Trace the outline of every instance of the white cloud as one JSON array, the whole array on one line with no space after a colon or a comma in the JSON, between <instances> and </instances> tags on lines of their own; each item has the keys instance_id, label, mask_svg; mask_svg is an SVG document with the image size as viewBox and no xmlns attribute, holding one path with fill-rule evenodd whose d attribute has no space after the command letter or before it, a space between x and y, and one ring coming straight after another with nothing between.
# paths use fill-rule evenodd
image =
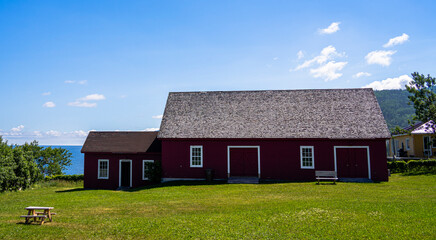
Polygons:
<instances>
[{"instance_id":1,"label":"white cloud","mask_svg":"<svg viewBox=\"0 0 436 240\"><path fill-rule=\"evenodd\" d=\"M334 61L334 57L341 57L345 56L345 53L337 53L336 48L330 45L321 50L320 55L319 55L309 60L307 60L303 63L297 66L294 70L290 69L290 71L295 71L313 66L314 65L318 65L318 66L310 69L310 73L313 77L318 78L322 78L326 81L330 81L339 78L344 74L338 72L346 66L348 62L338 62Z\"/></svg>"},{"instance_id":2,"label":"white cloud","mask_svg":"<svg viewBox=\"0 0 436 240\"><path fill-rule=\"evenodd\" d=\"M51 94L51 92L45 92L41 94L44 96L52 95Z\"/></svg>"},{"instance_id":3,"label":"white cloud","mask_svg":"<svg viewBox=\"0 0 436 240\"><path fill-rule=\"evenodd\" d=\"M78 99L81 101L95 101L104 100L106 99L104 95L100 94L93 94L89 95L86 95L88 96Z\"/></svg>"},{"instance_id":4,"label":"white cloud","mask_svg":"<svg viewBox=\"0 0 436 240\"><path fill-rule=\"evenodd\" d=\"M323 78L326 82L329 81L336 79L342 76L344 74L336 72L341 70L346 66L348 62L339 62L331 61L315 69L311 69L310 72L315 78Z\"/></svg>"},{"instance_id":5,"label":"white cloud","mask_svg":"<svg viewBox=\"0 0 436 240\"><path fill-rule=\"evenodd\" d=\"M300 50L297 54L297 58L300 59L302 59L304 56L304 54L302 50Z\"/></svg>"},{"instance_id":6,"label":"white cloud","mask_svg":"<svg viewBox=\"0 0 436 240\"><path fill-rule=\"evenodd\" d=\"M12 128L11 127L11 132L20 132L24 129L24 125L19 125L19 126Z\"/></svg>"},{"instance_id":7,"label":"white cloud","mask_svg":"<svg viewBox=\"0 0 436 240\"><path fill-rule=\"evenodd\" d=\"M303 63L297 66L294 70L295 71L305 68L309 67L316 63L321 64L322 64L335 57L340 57L344 55L345 54L341 54L336 51L336 48L330 45L324 48L319 55L309 60L307 60ZM289 70L292 71L292 70L293 69Z\"/></svg>"},{"instance_id":8,"label":"white cloud","mask_svg":"<svg viewBox=\"0 0 436 240\"><path fill-rule=\"evenodd\" d=\"M77 99L76 101L68 103L69 106L82 107L87 107L89 108L98 106L96 105L98 104L93 102L91 103L88 101L97 101L104 100L106 99L104 95L100 94L90 94L92 95L88 95L82 98Z\"/></svg>"},{"instance_id":9,"label":"white cloud","mask_svg":"<svg viewBox=\"0 0 436 240\"><path fill-rule=\"evenodd\" d=\"M319 32L321 34L331 34L336 32L341 29L339 27L340 22L334 22L332 23L328 26L328 27L324 29L320 29Z\"/></svg>"},{"instance_id":10,"label":"white cloud","mask_svg":"<svg viewBox=\"0 0 436 240\"><path fill-rule=\"evenodd\" d=\"M365 58L368 64L378 64L384 66L388 66L391 64L392 60L391 56L397 52L392 50L389 51L380 50L376 51L373 51L369 53L365 56Z\"/></svg>"},{"instance_id":11,"label":"white cloud","mask_svg":"<svg viewBox=\"0 0 436 240\"><path fill-rule=\"evenodd\" d=\"M87 80L82 80L78 81L72 80L65 80L67 81L63 81L68 84L73 84L77 83L78 84L83 85L87 83Z\"/></svg>"},{"instance_id":12,"label":"white cloud","mask_svg":"<svg viewBox=\"0 0 436 240\"><path fill-rule=\"evenodd\" d=\"M33 134L38 137L42 137L44 135L39 131L33 131Z\"/></svg>"},{"instance_id":13,"label":"white cloud","mask_svg":"<svg viewBox=\"0 0 436 240\"><path fill-rule=\"evenodd\" d=\"M278 57L274 57L273 60L276 61L280 58Z\"/></svg>"},{"instance_id":14,"label":"white cloud","mask_svg":"<svg viewBox=\"0 0 436 240\"><path fill-rule=\"evenodd\" d=\"M56 106L54 102L48 101L50 102L47 102L42 105L43 107L52 108Z\"/></svg>"},{"instance_id":15,"label":"white cloud","mask_svg":"<svg viewBox=\"0 0 436 240\"><path fill-rule=\"evenodd\" d=\"M384 80L380 81L375 81L369 84L364 86L363 88L372 88L375 90L379 90L398 89L404 89L406 84L408 84L411 80L412 82L412 78L407 75L402 75L396 78L388 78Z\"/></svg>"},{"instance_id":16,"label":"white cloud","mask_svg":"<svg viewBox=\"0 0 436 240\"><path fill-rule=\"evenodd\" d=\"M73 102L68 103L69 106L82 107L87 107L89 108L98 106L97 105L97 103L92 103L77 101Z\"/></svg>"},{"instance_id":17,"label":"white cloud","mask_svg":"<svg viewBox=\"0 0 436 240\"><path fill-rule=\"evenodd\" d=\"M157 131L160 129L158 128L147 128L143 131Z\"/></svg>"},{"instance_id":18,"label":"white cloud","mask_svg":"<svg viewBox=\"0 0 436 240\"><path fill-rule=\"evenodd\" d=\"M371 73L365 72L359 72L355 74L354 73L353 78L367 77L371 76Z\"/></svg>"},{"instance_id":19,"label":"white cloud","mask_svg":"<svg viewBox=\"0 0 436 240\"><path fill-rule=\"evenodd\" d=\"M409 37L409 35L408 35L404 33L400 36L398 36L390 39L387 43L382 46L386 48L389 47L390 47L401 44L407 41L408 41Z\"/></svg>"},{"instance_id":20,"label":"white cloud","mask_svg":"<svg viewBox=\"0 0 436 240\"><path fill-rule=\"evenodd\" d=\"M157 116L152 116L152 118L157 119L162 119L163 115L155 115Z\"/></svg>"},{"instance_id":21,"label":"white cloud","mask_svg":"<svg viewBox=\"0 0 436 240\"><path fill-rule=\"evenodd\" d=\"M45 135L50 136L58 137L62 135L62 133L58 131L52 130L48 130L50 131L46 131L45 134Z\"/></svg>"},{"instance_id":22,"label":"white cloud","mask_svg":"<svg viewBox=\"0 0 436 240\"><path fill-rule=\"evenodd\" d=\"M72 132L71 133L75 136L82 137L86 137L88 134L89 133L82 130L77 130Z\"/></svg>"}]
</instances>

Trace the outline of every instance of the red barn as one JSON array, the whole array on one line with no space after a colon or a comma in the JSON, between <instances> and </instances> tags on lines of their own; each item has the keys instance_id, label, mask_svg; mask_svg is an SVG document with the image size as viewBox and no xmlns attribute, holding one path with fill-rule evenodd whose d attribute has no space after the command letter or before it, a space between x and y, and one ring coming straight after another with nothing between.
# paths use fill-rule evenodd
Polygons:
<instances>
[{"instance_id":1,"label":"red barn","mask_svg":"<svg viewBox=\"0 0 436 240\"><path fill-rule=\"evenodd\" d=\"M97 132L93 131L89 133L81 151L85 154L84 171L84 188L114 189L121 187L137 187L146 185L148 181L146 173L148 165L147 162L161 161L161 144L157 138L157 132L123 132L119 131L111 132Z\"/></svg>"},{"instance_id":2,"label":"red barn","mask_svg":"<svg viewBox=\"0 0 436 240\"><path fill-rule=\"evenodd\" d=\"M326 90L229 91L205 92L174 92L169 94L158 137L162 142L162 160L163 180L192 179L204 179L206 169L213 169L216 180L242 176L268 180L290 180L294 181L315 180L315 170L336 171L339 178L348 178L369 179L375 181L388 181L385 141L390 138L390 133L372 89L332 89Z\"/></svg>"}]
</instances>

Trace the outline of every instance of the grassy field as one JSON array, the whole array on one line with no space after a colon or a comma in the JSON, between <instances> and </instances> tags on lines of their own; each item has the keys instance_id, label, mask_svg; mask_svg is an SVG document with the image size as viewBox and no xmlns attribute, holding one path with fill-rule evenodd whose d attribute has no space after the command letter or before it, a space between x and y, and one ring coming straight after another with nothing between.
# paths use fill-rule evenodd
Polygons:
<instances>
[{"instance_id":1,"label":"grassy field","mask_svg":"<svg viewBox=\"0 0 436 240\"><path fill-rule=\"evenodd\" d=\"M242 185L215 184L211 185L186 183L167 185L146 189L138 189L128 192L100 190L83 190L81 183L74 184L60 183L19 192L13 192L0 194L0 239L96 239L135 239L139 238L160 239L342 239L436 239L436 175L407 176L393 175L388 183L339 183L335 185L317 185L313 183L293 183ZM41 225L25 225L18 216L26 213L24 207L31 206L55 206L54 222Z\"/></svg>"}]
</instances>

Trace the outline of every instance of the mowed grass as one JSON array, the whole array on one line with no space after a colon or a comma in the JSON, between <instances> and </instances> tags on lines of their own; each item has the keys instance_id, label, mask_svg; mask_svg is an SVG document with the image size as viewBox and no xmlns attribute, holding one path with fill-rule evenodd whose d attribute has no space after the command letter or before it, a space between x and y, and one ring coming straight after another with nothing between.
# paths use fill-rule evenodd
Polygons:
<instances>
[{"instance_id":1,"label":"mowed grass","mask_svg":"<svg viewBox=\"0 0 436 240\"><path fill-rule=\"evenodd\" d=\"M83 190L81 183L39 187L30 190L0 194L0 239L184 239L436 239L436 175L405 176L393 175L388 183L339 183L335 185L317 185L313 182L245 185L181 183L131 191ZM24 207L31 206L53 206L57 214L53 222L42 225L25 225L18 216L26 213Z\"/></svg>"}]
</instances>

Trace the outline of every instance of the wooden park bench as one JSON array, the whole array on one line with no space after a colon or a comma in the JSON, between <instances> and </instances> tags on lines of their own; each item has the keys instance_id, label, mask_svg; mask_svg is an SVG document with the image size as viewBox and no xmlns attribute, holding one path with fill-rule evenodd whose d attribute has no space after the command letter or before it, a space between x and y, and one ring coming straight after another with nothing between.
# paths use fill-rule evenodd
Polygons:
<instances>
[{"instance_id":1,"label":"wooden park bench","mask_svg":"<svg viewBox=\"0 0 436 240\"><path fill-rule=\"evenodd\" d=\"M320 184L320 180L333 181L333 184L336 184L336 182L338 179L335 171L315 171L315 175L318 182L316 183L319 184Z\"/></svg>"}]
</instances>

